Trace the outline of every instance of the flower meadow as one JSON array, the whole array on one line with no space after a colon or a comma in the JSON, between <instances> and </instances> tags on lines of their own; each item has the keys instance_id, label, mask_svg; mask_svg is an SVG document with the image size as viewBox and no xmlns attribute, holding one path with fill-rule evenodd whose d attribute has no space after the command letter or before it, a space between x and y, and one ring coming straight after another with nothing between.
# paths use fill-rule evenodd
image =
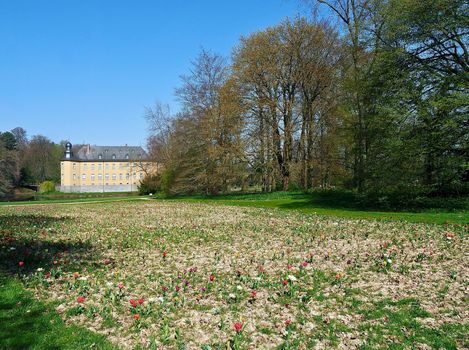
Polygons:
<instances>
[{"instance_id":1,"label":"flower meadow","mask_svg":"<svg viewBox=\"0 0 469 350\"><path fill-rule=\"evenodd\" d=\"M468 348L468 253L467 226L415 224L402 222L342 219L266 209L235 207L192 203L146 201L71 205L53 205L0 208L0 256L2 272L18 277L38 299L52 303L66 322L80 325L106 336L117 348L192 349L375 349L391 347L397 349Z\"/></svg>"}]
</instances>

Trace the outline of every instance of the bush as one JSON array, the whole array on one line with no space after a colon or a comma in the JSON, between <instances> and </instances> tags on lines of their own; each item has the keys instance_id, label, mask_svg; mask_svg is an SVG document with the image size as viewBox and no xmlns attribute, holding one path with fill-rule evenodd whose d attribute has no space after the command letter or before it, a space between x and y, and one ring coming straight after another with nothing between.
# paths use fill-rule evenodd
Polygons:
<instances>
[{"instance_id":1,"label":"bush","mask_svg":"<svg viewBox=\"0 0 469 350\"><path fill-rule=\"evenodd\" d=\"M39 192L44 193L54 192L55 190L55 183L52 181L45 181L41 183L39 188Z\"/></svg>"},{"instance_id":2,"label":"bush","mask_svg":"<svg viewBox=\"0 0 469 350\"><path fill-rule=\"evenodd\" d=\"M140 194L143 195L147 195L151 193L155 194L156 193L161 191L161 176L158 174L154 174L152 175L147 175L141 182L138 188Z\"/></svg>"}]
</instances>

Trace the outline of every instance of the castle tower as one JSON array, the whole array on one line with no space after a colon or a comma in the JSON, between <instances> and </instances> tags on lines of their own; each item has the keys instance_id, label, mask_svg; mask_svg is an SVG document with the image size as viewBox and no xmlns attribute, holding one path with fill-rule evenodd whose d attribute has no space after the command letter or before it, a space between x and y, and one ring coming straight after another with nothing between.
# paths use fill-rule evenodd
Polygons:
<instances>
[{"instance_id":1,"label":"castle tower","mask_svg":"<svg viewBox=\"0 0 469 350\"><path fill-rule=\"evenodd\" d=\"M69 142L67 142L65 146L64 158L67 159L71 159L73 157L72 144Z\"/></svg>"}]
</instances>

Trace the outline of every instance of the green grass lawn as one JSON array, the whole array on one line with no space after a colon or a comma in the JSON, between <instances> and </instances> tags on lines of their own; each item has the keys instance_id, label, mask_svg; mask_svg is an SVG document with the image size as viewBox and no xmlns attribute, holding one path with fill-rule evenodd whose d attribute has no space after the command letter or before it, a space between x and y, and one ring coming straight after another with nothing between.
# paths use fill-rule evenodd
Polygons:
<instances>
[{"instance_id":1,"label":"green grass lawn","mask_svg":"<svg viewBox=\"0 0 469 350\"><path fill-rule=\"evenodd\" d=\"M429 209L424 209L416 211L385 211L381 209L368 208L361 206L353 195L347 193L335 192L328 192L308 194L275 192L276 193L258 194L245 194L222 196L185 196L165 199L165 200L191 202L206 202L216 204L268 208L275 208L283 210L294 210L307 214L330 215L339 217L364 219L401 220L412 222L444 224L448 223L455 224L469 224L469 211L466 209L445 209L441 208Z\"/></svg>"},{"instance_id":2,"label":"green grass lawn","mask_svg":"<svg viewBox=\"0 0 469 350\"><path fill-rule=\"evenodd\" d=\"M467 298L464 292L468 282L466 272L468 244L467 227L459 225L439 225L401 221L356 220L322 215L304 215L296 210L265 209L219 205L204 199L190 198L186 202L173 200L111 201L89 204L0 207L0 349L104 349L112 347L96 332L106 335L108 341L123 349L314 349L468 349ZM241 196L230 200L249 202L295 201L287 193L255 196Z\"/></svg>"},{"instance_id":3,"label":"green grass lawn","mask_svg":"<svg viewBox=\"0 0 469 350\"><path fill-rule=\"evenodd\" d=\"M367 207L357 201L356 196L349 192L331 191L325 191L308 194L297 192L282 192L222 195L216 196L185 196L165 198L155 196L154 199L169 201L196 202L204 202L213 204L251 207L272 208L297 211L307 214L328 215L347 218L387 220L442 224L469 224L469 211L462 200L459 207L437 208L413 210L384 210L380 208ZM124 194L119 197L101 197L85 198L55 199L21 202L0 202L0 206L11 205L28 205L41 204L93 202L138 200L151 197L138 196L134 194L130 196Z\"/></svg>"},{"instance_id":4,"label":"green grass lawn","mask_svg":"<svg viewBox=\"0 0 469 350\"><path fill-rule=\"evenodd\" d=\"M0 273L0 349L116 349L104 337L91 332L82 327L74 326L66 326L52 305L46 304L33 298L32 293L25 290L20 282L14 278Z\"/></svg>"},{"instance_id":5,"label":"green grass lawn","mask_svg":"<svg viewBox=\"0 0 469 350\"><path fill-rule=\"evenodd\" d=\"M50 204L73 203L90 203L94 202L99 203L104 202L127 201L138 201L147 198L146 196L138 196L132 195L134 196L109 197L103 197L83 198L61 199L53 199L30 201L18 201L4 202L0 202L0 207L5 206L20 206L27 205Z\"/></svg>"}]
</instances>

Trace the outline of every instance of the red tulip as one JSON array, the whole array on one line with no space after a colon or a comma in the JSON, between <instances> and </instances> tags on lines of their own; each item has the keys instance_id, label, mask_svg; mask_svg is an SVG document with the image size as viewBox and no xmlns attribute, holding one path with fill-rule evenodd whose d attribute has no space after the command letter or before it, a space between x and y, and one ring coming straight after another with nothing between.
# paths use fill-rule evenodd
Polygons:
<instances>
[{"instance_id":1,"label":"red tulip","mask_svg":"<svg viewBox=\"0 0 469 350\"><path fill-rule=\"evenodd\" d=\"M291 323L292 321L289 319L288 318L285 322L285 325L288 327Z\"/></svg>"},{"instance_id":2,"label":"red tulip","mask_svg":"<svg viewBox=\"0 0 469 350\"><path fill-rule=\"evenodd\" d=\"M288 285L288 280L283 280L282 283L285 287L286 286Z\"/></svg>"},{"instance_id":3,"label":"red tulip","mask_svg":"<svg viewBox=\"0 0 469 350\"><path fill-rule=\"evenodd\" d=\"M85 301L85 297L81 296L80 295L77 299L77 302L82 303Z\"/></svg>"},{"instance_id":4,"label":"red tulip","mask_svg":"<svg viewBox=\"0 0 469 350\"><path fill-rule=\"evenodd\" d=\"M237 331L235 332L239 332L241 331L243 326L242 323L238 322L234 323L234 329Z\"/></svg>"},{"instance_id":5,"label":"red tulip","mask_svg":"<svg viewBox=\"0 0 469 350\"><path fill-rule=\"evenodd\" d=\"M303 267L307 267L308 266L308 262L306 261L305 260L302 264Z\"/></svg>"},{"instance_id":6,"label":"red tulip","mask_svg":"<svg viewBox=\"0 0 469 350\"><path fill-rule=\"evenodd\" d=\"M211 282L213 282L215 278L215 277L212 273L209 278Z\"/></svg>"},{"instance_id":7,"label":"red tulip","mask_svg":"<svg viewBox=\"0 0 469 350\"><path fill-rule=\"evenodd\" d=\"M167 253L165 250L163 253L163 258L166 258L167 257Z\"/></svg>"},{"instance_id":8,"label":"red tulip","mask_svg":"<svg viewBox=\"0 0 469 350\"><path fill-rule=\"evenodd\" d=\"M145 299L141 298L139 299L138 300L138 304L143 305L144 304L144 300Z\"/></svg>"},{"instance_id":9,"label":"red tulip","mask_svg":"<svg viewBox=\"0 0 469 350\"><path fill-rule=\"evenodd\" d=\"M53 262L54 265L57 265L58 263L57 259L56 261L55 259Z\"/></svg>"},{"instance_id":10,"label":"red tulip","mask_svg":"<svg viewBox=\"0 0 469 350\"><path fill-rule=\"evenodd\" d=\"M21 267L24 266L24 261L19 261L18 265Z\"/></svg>"},{"instance_id":11,"label":"red tulip","mask_svg":"<svg viewBox=\"0 0 469 350\"><path fill-rule=\"evenodd\" d=\"M252 298L256 298L257 294L258 293L254 290L252 291L251 292L251 296Z\"/></svg>"},{"instance_id":12,"label":"red tulip","mask_svg":"<svg viewBox=\"0 0 469 350\"><path fill-rule=\"evenodd\" d=\"M140 319L140 315L138 314L134 314L133 317L135 320L139 320Z\"/></svg>"},{"instance_id":13,"label":"red tulip","mask_svg":"<svg viewBox=\"0 0 469 350\"><path fill-rule=\"evenodd\" d=\"M123 283L118 283L118 285L117 285L119 289L123 289L124 287Z\"/></svg>"},{"instance_id":14,"label":"red tulip","mask_svg":"<svg viewBox=\"0 0 469 350\"><path fill-rule=\"evenodd\" d=\"M137 305L138 304L136 300L132 299L129 301L132 307L136 307Z\"/></svg>"}]
</instances>

